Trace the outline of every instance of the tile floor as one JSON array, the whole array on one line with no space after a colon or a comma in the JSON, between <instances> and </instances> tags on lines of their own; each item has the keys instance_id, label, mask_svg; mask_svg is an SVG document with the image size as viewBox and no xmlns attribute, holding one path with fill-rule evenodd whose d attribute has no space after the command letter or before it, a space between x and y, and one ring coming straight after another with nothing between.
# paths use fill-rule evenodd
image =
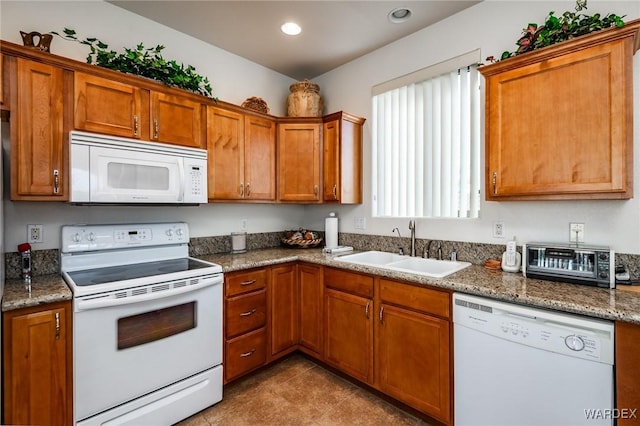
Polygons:
<instances>
[{"instance_id":1,"label":"tile floor","mask_svg":"<svg viewBox=\"0 0 640 426\"><path fill-rule=\"evenodd\" d=\"M312 361L299 354L295 354L258 373L237 381L226 387L223 400L211 408L206 409L179 423L178 426L198 426L221 425L227 426L282 425L301 425L322 426L357 425L380 426L394 425L429 426L424 420L419 419L319 366Z\"/></svg>"}]
</instances>

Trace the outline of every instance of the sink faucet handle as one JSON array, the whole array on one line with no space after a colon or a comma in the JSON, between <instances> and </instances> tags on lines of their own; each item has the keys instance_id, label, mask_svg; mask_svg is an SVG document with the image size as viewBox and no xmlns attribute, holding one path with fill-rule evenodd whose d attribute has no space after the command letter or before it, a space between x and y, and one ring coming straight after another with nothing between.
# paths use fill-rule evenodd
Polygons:
<instances>
[{"instance_id":1,"label":"sink faucet handle","mask_svg":"<svg viewBox=\"0 0 640 426\"><path fill-rule=\"evenodd\" d=\"M399 233L398 234L398 237L402 238L402 236L401 236L399 228L396 227L392 229L392 233L395 232Z\"/></svg>"}]
</instances>

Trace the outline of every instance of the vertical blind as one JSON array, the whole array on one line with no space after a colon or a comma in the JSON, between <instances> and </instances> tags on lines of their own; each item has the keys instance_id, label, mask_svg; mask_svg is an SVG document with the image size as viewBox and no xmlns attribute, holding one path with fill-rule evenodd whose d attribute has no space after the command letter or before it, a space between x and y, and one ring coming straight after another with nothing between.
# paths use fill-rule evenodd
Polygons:
<instances>
[{"instance_id":1,"label":"vertical blind","mask_svg":"<svg viewBox=\"0 0 640 426\"><path fill-rule=\"evenodd\" d=\"M372 122L372 171L373 215L393 217L478 217L480 197L480 90L476 62L442 73L443 63L438 65L436 71L441 73L387 90L389 82L374 88ZM406 81L409 76L403 76L399 80Z\"/></svg>"}]
</instances>

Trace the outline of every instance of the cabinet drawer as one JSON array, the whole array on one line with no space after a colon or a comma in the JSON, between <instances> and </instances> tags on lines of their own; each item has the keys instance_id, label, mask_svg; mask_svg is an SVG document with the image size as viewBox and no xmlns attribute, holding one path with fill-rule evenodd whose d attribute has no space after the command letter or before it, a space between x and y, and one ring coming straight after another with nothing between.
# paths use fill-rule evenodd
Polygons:
<instances>
[{"instance_id":1,"label":"cabinet drawer","mask_svg":"<svg viewBox=\"0 0 640 426\"><path fill-rule=\"evenodd\" d=\"M266 334L265 327L261 329L251 332L226 342L225 349L225 363L224 367L225 377L227 382L247 372L263 365L266 361Z\"/></svg>"},{"instance_id":2,"label":"cabinet drawer","mask_svg":"<svg viewBox=\"0 0 640 426\"><path fill-rule=\"evenodd\" d=\"M442 317L449 318L450 314L450 297L449 293L443 291L411 285L384 279L380 279L380 297L382 301L395 304Z\"/></svg>"},{"instance_id":3,"label":"cabinet drawer","mask_svg":"<svg viewBox=\"0 0 640 426\"><path fill-rule=\"evenodd\" d=\"M228 297L260 289L265 288L267 283L267 269L258 269L244 272L232 273L227 274L225 278L226 284L226 296Z\"/></svg>"},{"instance_id":4,"label":"cabinet drawer","mask_svg":"<svg viewBox=\"0 0 640 426\"><path fill-rule=\"evenodd\" d=\"M226 311L225 315L226 319L226 337L230 338L261 327L265 325L266 321L266 290L264 289L254 293L250 293L231 298L226 301Z\"/></svg>"},{"instance_id":5,"label":"cabinet drawer","mask_svg":"<svg viewBox=\"0 0 640 426\"><path fill-rule=\"evenodd\" d=\"M343 291L369 298L373 298L373 278L368 276L355 273L346 272L341 270L326 268L324 275L324 282L326 286Z\"/></svg>"}]
</instances>

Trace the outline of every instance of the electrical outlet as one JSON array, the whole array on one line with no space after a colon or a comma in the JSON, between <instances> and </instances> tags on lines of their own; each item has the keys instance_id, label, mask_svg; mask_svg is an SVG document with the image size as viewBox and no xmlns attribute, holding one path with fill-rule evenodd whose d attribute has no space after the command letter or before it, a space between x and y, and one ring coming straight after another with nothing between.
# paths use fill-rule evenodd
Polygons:
<instances>
[{"instance_id":1,"label":"electrical outlet","mask_svg":"<svg viewBox=\"0 0 640 426\"><path fill-rule=\"evenodd\" d=\"M28 224L27 227L27 241L30 243L43 243L43 225L39 224Z\"/></svg>"},{"instance_id":2,"label":"electrical outlet","mask_svg":"<svg viewBox=\"0 0 640 426\"><path fill-rule=\"evenodd\" d=\"M242 219L241 222L241 231L247 231L248 229L248 220L246 219Z\"/></svg>"},{"instance_id":3,"label":"electrical outlet","mask_svg":"<svg viewBox=\"0 0 640 426\"><path fill-rule=\"evenodd\" d=\"M504 223L500 222L495 222L493 225L493 237L496 238L505 238L505 228Z\"/></svg>"},{"instance_id":4,"label":"electrical outlet","mask_svg":"<svg viewBox=\"0 0 640 426\"><path fill-rule=\"evenodd\" d=\"M354 220L354 228L357 229L365 229L366 225L365 218L363 217L355 217Z\"/></svg>"},{"instance_id":5,"label":"electrical outlet","mask_svg":"<svg viewBox=\"0 0 640 426\"><path fill-rule=\"evenodd\" d=\"M584 234L585 232L584 223L570 223L570 236L569 241L573 243L583 243L584 241Z\"/></svg>"}]
</instances>

